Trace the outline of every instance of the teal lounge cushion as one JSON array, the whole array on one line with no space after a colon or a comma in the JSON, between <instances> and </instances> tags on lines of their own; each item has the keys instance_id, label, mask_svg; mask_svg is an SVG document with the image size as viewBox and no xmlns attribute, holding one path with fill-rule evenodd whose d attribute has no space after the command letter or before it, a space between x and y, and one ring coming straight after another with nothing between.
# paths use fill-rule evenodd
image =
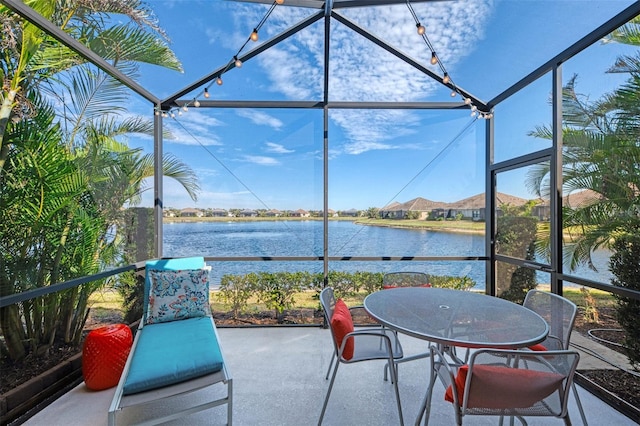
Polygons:
<instances>
[{"instance_id":1,"label":"teal lounge cushion","mask_svg":"<svg viewBox=\"0 0 640 426\"><path fill-rule=\"evenodd\" d=\"M141 334L135 348L128 375L125 382L123 393L127 395L166 386L195 378L221 370L223 366L223 359L212 322L211 317L197 317L183 320L146 325L137 332Z\"/></svg>"}]
</instances>

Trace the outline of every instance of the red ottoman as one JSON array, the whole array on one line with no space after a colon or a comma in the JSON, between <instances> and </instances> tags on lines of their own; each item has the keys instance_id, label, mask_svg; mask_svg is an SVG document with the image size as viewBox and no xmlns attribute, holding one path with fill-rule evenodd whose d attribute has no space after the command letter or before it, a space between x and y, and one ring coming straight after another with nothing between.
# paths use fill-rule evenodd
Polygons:
<instances>
[{"instance_id":1,"label":"red ottoman","mask_svg":"<svg viewBox=\"0 0 640 426\"><path fill-rule=\"evenodd\" d=\"M117 385L125 365L133 340L131 329L126 324L115 324L95 329L88 334L84 342L82 360L82 371L85 384L90 390L103 390Z\"/></svg>"}]
</instances>

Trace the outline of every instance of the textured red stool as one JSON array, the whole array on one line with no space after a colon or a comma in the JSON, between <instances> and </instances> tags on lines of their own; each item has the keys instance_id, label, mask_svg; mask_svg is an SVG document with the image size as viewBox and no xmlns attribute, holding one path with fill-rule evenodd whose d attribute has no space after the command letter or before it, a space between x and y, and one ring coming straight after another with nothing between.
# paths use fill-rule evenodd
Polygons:
<instances>
[{"instance_id":1,"label":"textured red stool","mask_svg":"<svg viewBox=\"0 0 640 426\"><path fill-rule=\"evenodd\" d=\"M133 337L129 326L122 324L115 324L95 329L88 334L84 342L82 360L82 372L86 387L92 390L103 390L117 385L123 370L132 345Z\"/></svg>"}]
</instances>

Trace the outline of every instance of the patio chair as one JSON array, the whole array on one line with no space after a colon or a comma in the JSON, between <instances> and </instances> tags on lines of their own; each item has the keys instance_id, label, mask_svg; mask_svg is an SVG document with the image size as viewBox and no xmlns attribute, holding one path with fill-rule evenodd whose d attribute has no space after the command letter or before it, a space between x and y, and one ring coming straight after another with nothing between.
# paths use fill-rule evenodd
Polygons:
<instances>
[{"instance_id":1,"label":"patio chair","mask_svg":"<svg viewBox=\"0 0 640 426\"><path fill-rule=\"evenodd\" d=\"M549 416L562 418L567 426L571 424L567 408L569 388L572 384L579 357L578 352L565 350L540 352L516 350L483 349L470 354L469 363L458 368L456 374L439 349L433 346L431 358L432 374L436 373L446 386L445 400L451 402L454 409L457 425L462 425L463 418L470 415L499 416L501 425L503 416L517 417L526 426L525 416ZM432 386L427 393L427 407L430 406ZM428 424L428 413L424 424Z\"/></svg>"},{"instance_id":2,"label":"patio chair","mask_svg":"<svg viewBox=\"0 0 640 426\"><path fill-rule=\"evenodd\" d=\"M537 290L530 290L525 297L523 306L539 314L549 325L550 330L546 339L539 344L528 348L535 351L558 350L568 350L570 347L570 338L573 328L577 311L577 307L574 303L567 299L558 295L549 292ZM572 386L573 393L584 425L588 424L575 383Z\"/></svg>"},{"instance_id":3,"label":"patio chair","mask_svg":"<svg viewBox=\"0 0 640 426\"><path fill-rule=\"evenodd\" d=\"M340 364L351 364L364 361L375 360L386 360L388 365L391 365L391 381L394 387L396 402L400 424L404 425L398 385L397 370L395 363L403 357L402 348L393 332L380 328L367 328L355 330L349 309L341 299L336 300L332 288L325 288L320 294L320 300L324 314L331 331L334 355L330 365L334 365L333 372L323 405L318 425L321 425L324 417L337 372Z\"/></svg>"},{"instance_id":4,"label":"patio chair","mask_svg":"<svg viewBox=\"0 0 640 426\"><path fill-rule=\"evenodd\" d=\"M113 398L108 415L108 425L116 425L116 415L123 409L147 404L151 412L157 408L169 413L154 415L152 419L146 420L144 424L156 424L178 419L193 413L226 404L227 425L232 425L232 381L219 344L219 338L209 305L209 272L202 257L154 260L146 263L143 317L137 330L134 342ZM174 404L169 411L164 405L172 398L179 397L218 384L227 388L224 396L212 389L215 396L202 403L189 405L190 398L182 398L180 404ZM164 404L150 405L161 400Z\"/></svg>"},{"instance_id":5,"label":"patio chair","mask_svg":"<svg viewBox=\"0 0 640 426\"><path fill-rule=\"evenodd\" d=\"M431 287L429 274L421 272L392 272L383 274L383 288L387 289L399 287Z\"/></svg>"}]
</instances>

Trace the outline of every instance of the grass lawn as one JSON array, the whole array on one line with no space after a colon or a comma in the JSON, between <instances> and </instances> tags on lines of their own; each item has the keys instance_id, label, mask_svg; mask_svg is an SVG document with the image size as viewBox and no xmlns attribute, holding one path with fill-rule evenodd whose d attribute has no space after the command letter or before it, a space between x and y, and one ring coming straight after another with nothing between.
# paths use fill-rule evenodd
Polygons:
<instances>
[{"instance_id":1,"label":"grass lawn","mask_svg":"<svg viewBox=\"0 0 640 426\"><path fill-rule=\"evenodd\" d=\"M360 219L355 221L356 224L373 226L394 227L402 228L423 229L434 231L449 232L459 232L484 234L485 230L485 222L475 222L467 220L450 221L418 220L410 220L404 219L400 220L392 219Z\"/></svg>"}]
</instances>

